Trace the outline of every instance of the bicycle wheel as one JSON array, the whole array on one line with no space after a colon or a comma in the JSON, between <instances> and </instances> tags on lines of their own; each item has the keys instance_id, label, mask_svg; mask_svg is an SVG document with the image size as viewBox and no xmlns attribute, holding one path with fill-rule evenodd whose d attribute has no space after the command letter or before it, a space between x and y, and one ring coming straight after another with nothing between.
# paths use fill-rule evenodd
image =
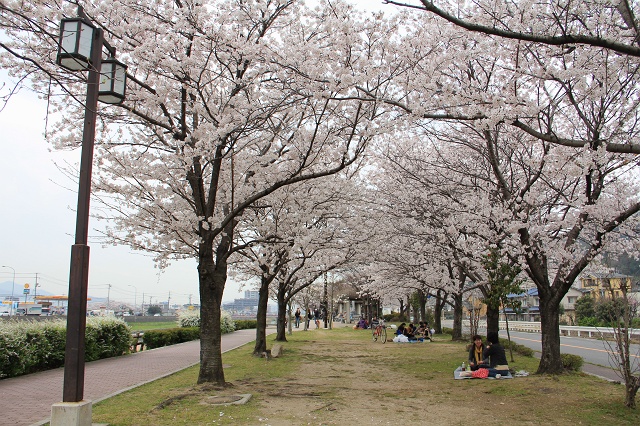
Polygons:
<instances>
[{"instance_id":1,"label":"bicycle wheel","mask_svg":"<svg viewBox=\"0 0 640 426\"><path fill-rule=\"evenodd\" d=\"M383 344L386 343L387 338L387 334L386 327L385 327L380 330L380 339Z\"/></svg>"}]
</instances>

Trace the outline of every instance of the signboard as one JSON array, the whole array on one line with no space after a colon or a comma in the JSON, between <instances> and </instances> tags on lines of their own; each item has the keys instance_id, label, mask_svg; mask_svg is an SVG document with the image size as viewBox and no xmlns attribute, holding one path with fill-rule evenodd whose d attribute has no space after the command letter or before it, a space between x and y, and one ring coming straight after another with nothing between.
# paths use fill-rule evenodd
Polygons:
<instances>
[{"instance_id":1,"label":"signboard","mask_svg":"<svg viewBox=\"0 0 640 426\"><path fill-rule=\"evenodd\" d=\"M23 291L24 294L30 294L30 290L29 288L25 288Z\"/></svg>"}]
</instances>

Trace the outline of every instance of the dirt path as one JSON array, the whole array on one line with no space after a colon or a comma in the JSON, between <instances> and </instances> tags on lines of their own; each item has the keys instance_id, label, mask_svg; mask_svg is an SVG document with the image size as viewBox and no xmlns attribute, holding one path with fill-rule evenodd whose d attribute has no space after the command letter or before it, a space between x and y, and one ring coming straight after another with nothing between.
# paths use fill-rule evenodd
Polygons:
<instances>
[{"instance_id":1,"label":"dirt path","mask_svg":"<svg viewBox=\"0 0 640 426\"><path fill-rule=\"evenodd\" d=\"M234 392L260 393L259 401L265 424L274 426L281 425L393 425L401 421L406 424L469 424L472 420L472 413L462 409L454 400L438 399L438 405L429 407L429 403L440 395L446 394L446 387L452 383L443 384L442 389L436 392L424 384L429 373L400 377L390 368L396 360L394 355L401 345L389 342L385 345L367 340L323 341L311 341L295 378L285 378L268 382L262 381L235 382ZM420 357L438 344L423 343L419 344L405 344L403 348ZM314 329L313 333L323 333Z\"/></svg>"}]
</instances>

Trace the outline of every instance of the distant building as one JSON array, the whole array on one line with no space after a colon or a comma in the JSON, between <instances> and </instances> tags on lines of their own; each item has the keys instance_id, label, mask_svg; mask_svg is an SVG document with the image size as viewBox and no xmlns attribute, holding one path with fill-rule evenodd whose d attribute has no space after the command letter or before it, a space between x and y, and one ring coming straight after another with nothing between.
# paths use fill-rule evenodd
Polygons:
<instances>
[{"instance_id":1,"label":"distant building","mask_svg":"<svg viewBox=\"0 0 640 426\"><path fill-rule=\"evenodd\" d=\"M231 313L248 312L252 312L257 310L259 295L259 291L247 290L244 298L234 299L234 302L223 303L222 307L226 311Z\"/></svg>"},{"instance_id":2,"label":"distant building","mask_svg":"<svg viewBox=\"0 0 640 426\"><path fill-rule=\"evenodd\" d=\"M612 297L621 297L622 295L621 286L625 286L628 292L630 292L634 290L632 286L632 277L625 275L614 273L602 274L604 273L591 273L582 275L579 279L581 288L589 291L595 300L608 299Z\"/></svg>"}]
</instances>

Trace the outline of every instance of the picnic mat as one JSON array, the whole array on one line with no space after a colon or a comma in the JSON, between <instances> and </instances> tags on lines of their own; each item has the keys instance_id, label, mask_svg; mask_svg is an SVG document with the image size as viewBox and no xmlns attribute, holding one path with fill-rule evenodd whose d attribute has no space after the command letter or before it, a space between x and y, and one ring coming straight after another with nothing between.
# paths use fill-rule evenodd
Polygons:
<instances>
[{"instance_id":1,"label":"picnic mat","mask_svg":"<svg viewBox=\"0 0 640 426\"><path fill-rule=\"evenodd\" d=\"M461 369L459 366L454 372L454 379L461 379L459 380L468 379L473 379L473 377L461 377L460 375ZM500 379L512 379L513 377L510 372L506 369L505 374L500 373L501 375ZM487 377L487 379L497 379L494 377Z\"/></svg>"}]
</instances>

